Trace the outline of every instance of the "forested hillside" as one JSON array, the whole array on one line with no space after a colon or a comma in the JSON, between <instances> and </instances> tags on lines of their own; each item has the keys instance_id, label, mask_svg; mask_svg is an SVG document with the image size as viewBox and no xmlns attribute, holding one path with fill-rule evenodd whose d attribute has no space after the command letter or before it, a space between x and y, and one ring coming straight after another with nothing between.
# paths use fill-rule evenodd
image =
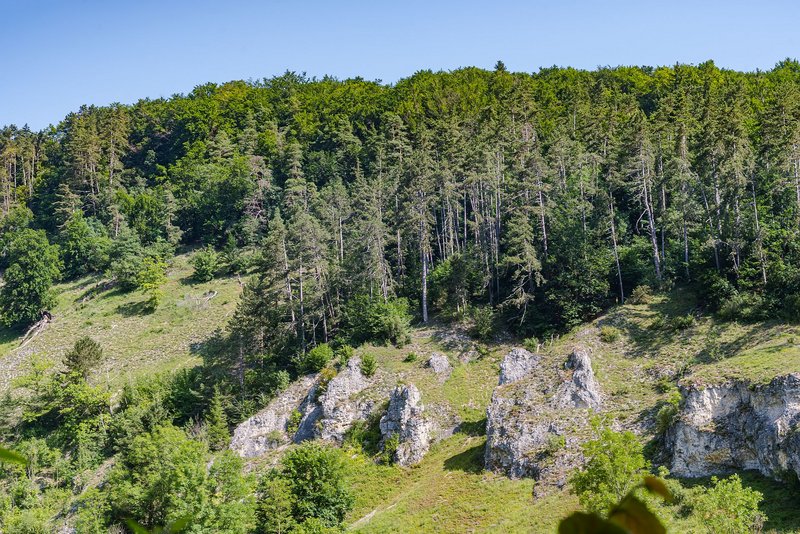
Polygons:
<instances>
[{"instance_id":1,"label":"forested hillside","mask_svg":"<svg viewBox=\"0 0 800 534\"><path fill-rule=\"evenodd\" d=\"M8 472L0 485L0 520L7 513L9 529L94 507L93 498L105 508L81 518L86 532L98 532L131 516L151 528L177 520L188 510L195 514L197 532L244 532L270 514L309 462L338 464L315 447L293 449L283 475L263 478L258 495L278 495L255 512L239 457L223 452L210 473L202 469L214 452L227 447L229 427L255 413L299 376L345 366L354 349L365 343L403 345L411 341L409 324L467 325L480 344L524 338L533 350L634 296L637 303L679 287L697 298L672 325L682 332L698 315L714 313L720 321L796 321L800 305L800 62L786 59L770 71L745 73L719 69L711 61L697 66L601 68L589 71L553 67L532 74L508 72L500 61L492 72L471 67L449 72L421 71L392 85L364 80L309 79L293 72L265 80L202 85L187 94L127 105L85 106L41 133L11 125L0 129L0 315L3 343L25 344L59 321L55 284L74 281L81 307L139 290L145 300L121 304L117 312L128 317L152 315L169 298L171 309L181 295L175 269L191 254L193 269L185 284L206 284L219 277L238 282L239 300L230 317L203 315L204 340L183 339L203 365L128 385L101 383L93 377L108 346L132 348L134 341L97 343L89 318L84 324L87 337L43 360L26 351L13 365L30 364L0 388L11 390L1 411L0 439L37 458L44 471ZM180 458L202 504L154 504L146 494L168 481L146 481ZM340 524L353 503L333 482L324 505L300 515L328 526ZM120 495L105 496L95 487L107 472ZM196 299L214 303L220 288L211 284ZM62 505L80 493L83 504L66 511ZM146 451L165 451L156 466ZM43 517L24 514L43 505Z\"/></svg>"}]
</instances>

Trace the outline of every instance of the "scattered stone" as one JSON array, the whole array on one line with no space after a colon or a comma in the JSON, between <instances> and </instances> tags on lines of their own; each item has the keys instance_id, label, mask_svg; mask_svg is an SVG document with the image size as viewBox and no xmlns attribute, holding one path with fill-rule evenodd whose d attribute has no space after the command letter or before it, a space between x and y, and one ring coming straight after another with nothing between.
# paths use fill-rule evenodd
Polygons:
<instances>
[{"instance_id":1,"label":"scattered stone","mask_svg":"<svg viewBox=\"0 0 800 534\"><path fill-rule=\"evenodd\" d=\"M391 395L387 413L380 419L380 428L384 444L392 436L398 436L399 442L393 458L396 464L403 466L408 466L418 463L429 449L431 439L430 434L430 425L423 415L424 407L420 402L421 396L419 390L412 384L402 386L397 386Z\"/></svg>"},{"instance_id":2,"label":"scattered stone","mask_svg":"<svg viewBox=\"0 0 800 534\"><path fill-rule=\"evenodd\" d=\"M441 381L445 381L450 375L452 371L452 367L446 355L434 352L431 355L426 365L431 368L440 378Z\"/></svg>"}]
</instances>

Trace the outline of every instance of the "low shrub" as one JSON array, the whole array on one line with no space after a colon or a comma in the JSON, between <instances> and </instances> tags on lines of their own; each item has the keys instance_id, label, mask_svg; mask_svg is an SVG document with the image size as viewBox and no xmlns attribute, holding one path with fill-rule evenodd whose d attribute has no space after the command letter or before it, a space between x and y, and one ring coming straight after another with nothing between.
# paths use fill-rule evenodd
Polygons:
<instances>
[{"instance_id":1,"label":"low shrub","mask_svg":"<svg viewBox=\"0 0 800 534\"><path fill-rule=\"evenodd\" d=\"M360 369L363 375L367 377L372 377L377 369L377 362L374 356L370 354L365 354L361 360Z\"/></svg>"},{"instance_id":2,"label":"low shrub","mask_svg":"<svg viewBox=\"0 0 800 534\"><path fill-rule=\"evenodd\" d=\"M631 304L647 304L651 302L653 297L652 290L650 286L644 285L638 285L632 292L627 302Z\"/></svg>"},{"instance_id":3,"label":"low shrub","mask_svg":"<svg viewBox=\"0 0 800 534\"><path fill-rule=\"evenodd\" d=\"M608 343L612 343L618 340L621 334L620 330L615 327L611 326L603 326L600 330L600 338L603 342Z\"/></svg>"}]
</instances>

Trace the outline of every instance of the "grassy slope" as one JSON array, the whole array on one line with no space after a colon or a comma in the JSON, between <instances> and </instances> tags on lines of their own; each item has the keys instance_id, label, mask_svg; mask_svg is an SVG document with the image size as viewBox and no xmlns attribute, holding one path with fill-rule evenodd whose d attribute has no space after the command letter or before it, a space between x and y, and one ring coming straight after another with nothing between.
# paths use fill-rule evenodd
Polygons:
<instances>
[{"instance_id":1,"label":"grassy slope","mask_svg":"<svg viewBox=\"0 0 800 534\"><path fill-rule=\"evenodd\" d=\"M800 333L796 326L773 323L751 325L721 324L709 317L701 317L685 331L668 328L654 330L651 325L660 316L675 317L694 311L696 304L691 295L678 290L668 298L660 297L647 304L622 306L560 338L548 341L541 349L547 364L559 365L573 347L579 344L591 348L594 369L607 396L610 415L638 429L645 441L653 438L652 416L667 395L659 387L660 375L683 370L684 381L710 383L736 377L762 383L779 374L800 370L800 351L792 338ZM420 465L407 470L377 466L357 454L350 468L350 478L359 496L347 522L355 532L554 532L558 520L578 508L577 498L564 490L534 501L531 480L514 480L482 471L484 436L459 433L436 444ZM496 382L499 362L510 346L505 344L494 345L488 358L466 363L457 361L461 348L437 342L434 330L417 330L412 346L404 349L365 347L378 357L381 368L398 375L398 381L412 381L420 388L425 404L450 404L473 429L479 427ZM794 490L750 472L743 475L745 483L766 495L762 508L770 518L765 527L765 532L800 532L800 496ZM451 376L442 386L423 365L428 353L434 350L446 353L455 367ZM670 519L670 532L697 532L699 525L680 514ZM614 343L601 342L599 333L602 326L615 326L621 335ZM413 364L402 361L410 351L422 356ZM710 484L709 480L692 481L692 484Z\"/></svg>"},{"instance_id":2,"label":"grassy slope","mask_svg":"<svg viewBox=\"0 0 800 534\"><path fill-rule=\"evenodd\" d=\"M191 278L192 269L187 254L175 258L168 271L168 281L163 287L165 295L163 302L154 313L142 312L143 294L136 292L126 293L113 289L102 290L102 278L89 277L58 285L58 304L52 312L55 319L45 330L21 349L18 333L0 329L0 392L8 387L12 378L24 372L26 360L36 353L57 363L78 338L89 335L103 346L107 359L95 376L95 381L106 382L113 388L138 375L185 367L200 362L194 349L211 335L213 331L225 325L238 300L239 285L235 278L224 278L196 285ZM217 296L206 302L201 297L209 291L218 291Z\"/></svg>"},{"instance_id":3,"label":"grassy slope","mask_svg":"<svg viewBox=\"0 0 800 534\"><path fill-rule=\"evenodd\" d=\"M446 327L415 329L413 343L407 348L362 347L376 355L382 372L390 372L392 380L416 384L430 413L443 408L467 422L464 431L435 444L421 464L411 469L381 466L356 453L347 470L358 499L347 521L356 532L490 532L554 532L557 521L578 507L576 497L560 490L545 498L533 500L531 480L514 480L482 471L484 437L479 432L497 377L499 363L511 345L503 343L491 345L489 356L468 362L459 362L459 355L470 347L469 342ZM668 299L660 297L650 304L622 306L560 338L546 342L542 348L547 363L559 365L574 345L581 344L592 349L593 365L613 415L636 425L646 440L652 437L651 427L645 423L665 395L657 388L658 376L666 370L689 369L683 380L705 383L739 377L763 383L778 374L800 370L800 327L769 323L752 325L720 324L705 316L684 331L650 329L658 315L680 316L696 307L691 295L676 290ZM56 362L82 334L92 336L103 344L109 359L94 379L117 387L129 377L192 365L200 360L193 349L226 323L238 300L239 286L234 278L219 279L205 284L193 284L188 255L181 255L169 269L163 305L152 314L140 313L141 294L109 290L91 291L102 280L92 277L59 285L59 304L53 312L57 320L20 351L18 334L0 329L0 392L7 387L33 353L38 353ZM776 532L800 532L800 508L797 493L755 475L747 475L746 482L766 494L765 508L771 520L765 527ZM423 364L432 350L446 353L455 369L444 384ZM609 344L600 340L599 329L610 324L622 331L619 339ZM690 521L679 519L671 525L673 532L690 532L697 529ZM204 305L200 297L210 290L219 294ZM415 362L403 361L411 351L420 355ZM709 347L716 347L717 359L709 359Z\"/></svg>"}]
</instances>

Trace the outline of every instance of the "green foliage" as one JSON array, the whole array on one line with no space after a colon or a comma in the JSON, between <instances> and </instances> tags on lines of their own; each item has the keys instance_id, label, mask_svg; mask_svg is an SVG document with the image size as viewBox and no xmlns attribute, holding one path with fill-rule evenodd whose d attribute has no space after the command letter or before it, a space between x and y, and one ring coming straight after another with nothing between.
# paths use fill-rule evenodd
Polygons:
<instances>
[{"instance_id":1,"label":"green foliage","mask_svg":"<svg viewBox=\"0 0 800 534\"><path fill-rule=\"evenodd\" d=\"M621 334L620 330L618 328L611 326L604 326L600 328L600 339L605 343L613 343L619 339Z\"/></svg>"},{"instance_id":2,"label":"green foliage","mask_svg":"<svg viewBox=\"0 0 800 534\"><path fill-rule=\"evenodd\" d=\"M228 234L225 244L222 251L221 260L221 264L227 273L232 274L239 274L244 272L247 268L247 260L244 254L238 245L235 238L232 234Z\"/></svg>"},{"instance_id":3,"label":"green foliage","mask_svg":"<svg viewBox=\"0 0 800 534\"><path fill-rule=\"evenodd\" d=\"M650 286L644 285L640 285L635 287L633 291L627 299L627 303L636 305L641 304L647 304L651 303L653 299L652 290Z\"/></svg>"},{"instance_id":4,"label":"green foliage","mask_svg":"<svg viewBox=\"0 0 800 534\"><path fill-rule=\"evenodd\" d=\"M656 429L657 433L662 434L666 432L673 424L679 412L679 409L682 397L679 391L675 390L668 396L667 400L659 409L656 416Z\"/></svg>"},{"instance_id":5,"label":"green foliage","mask_svg":"<svg viewBox=\"0 0 800 534\"><path fill-rule=\"evenodd\" d=\"M68 220L59 233L58 241L66 275L70 277L81 276L91 272L101 272L108 267L111 242L104 227L97 220L85 218L82 212L76 211Z\"/></svg>"},{"instance_id":6,"label":"green foliage","mask_svg":"<svg viewBox=\"0 0 800 534\"><path fill-rule=\"evenodd\" d=\"M414 352L409 352L406 356L403 361L406 363L413 363L417 361L418 359L418 355Z\"/></svg>"},{"instance_id":7,"label":"green foliage","mask_svg":"<svg viewBox=\"0 0 800 534\"><path fill-rule=\"evenodd\" d=\"M335 351L335 355L338 359L339 365L345 367L354 354L354 348L347 344L341 344Z\"/></svg>"},{"instance_id":8,"label":"green foliage","mask_svg":"<svg viewBox=\"0 0 800 534\"><path fill-rule=\"evenodd\" d=\"M166 274L166 264L162 261L149 257L145 257L142 262L140 271L137 276L137 287L147 298L146 302L149 309L154 311L162 301L164 294L161 286L167 281Z\"/></svg>"},{"instance_id":9,"label":"green foliage","mask_svg":"<svg viewBox=\"0 0 800 534\"><path fill-rule=\"evenodd\" d=\"M755 293L740 293L732 296L721 303L717 314L720 319L726 321L738 320L748 322L763 320L769 316L770 309L762 296Z\"/></svg>"},{"instance_id":10,"label":"green foliage","mask_svg":"<svg viewBox=\"0 0 800 534\"><path fill-rule=\"evenodd\" d=\"M679 315L673 318L670 322L673 329L681 331L681 330L685 330L691 327L695 324L695 317L691 314L684 315Z\"/></svg>"},{"instance_id":11,"label":"green foliage","mask_svg":"<svg viewBox=\"0 0 800 534\"><path fill-rule=\"evenodd\" d=\"M582 506L595 513L607 513L614 503L621 501L625 495L641 481L646 471L648 464L643 455L643 446L632 432L616 432L607 426L598 418L593 418L592 425L595 437L581 445L586 462L584 468L574 473L570 479L570 483Z\"/></svg>"},{"instance_id":12,"label":"green foliage","mask_svg":"<svg viewBox=\"0 0 800 534\"><path fill-rule=\"evenodd\" d=\"M323 525L331 527L339 525L353 505L353 497L345 483L342 453L338 449L333 449L315 442L305 442L285 455L282 461L282 476L288 480L291 492L294 497L293 508L293 516L298 522L313 518L318 519Z\"/></svg>"},{"instance_id":13,"label":"green foliage","mask_svg":"<svg viewBox=\"0 0 800 534\"><path fill-rule=\"evenodd\" d=\"M399 435L395 433L384 440L380 457L381 462L388 465L393 463L399 446Z\"/></svg>"},{"instance_id":14,"label":"green foliage","mask_svg":"<svg viewBox=\"0 0 800 534\"><path fill-rule=\"evenodd\" d=\"M304 414L295 408L290 414L287 424L286 432L291 436L292 436L298 431L300 423Z\"/></svg>"},{"instance_id":15,"label":"green foliage","mask_svg":"<svg viewBox=\"0 0 800 534\"><path fill-rule=\"evenodd\" d=\"M472 332L475 337L480 340L485 341L489 340L493 336L496 326L496 319L495 314L492 308L487 306L482 307L475 307L472 311L472 317L473 323Z\"/></svg>"},{"instance_id":16,"label":"green foliage","mask_svg":"<svg viewBox=\"0 0 800 534\"><path fill-rule=\"evenodd\" d=\"M261 478L258 488L259 497L256 510L257 516L257 533L262 534L285 534L289 532L294 532L297 525L293 515L296 504L290 481L272 470Z\"/></svg>"},{"instance_id":17,"label":"green foliage","mask_svg":"<svg viewBox=\"0 0 800 534\"><path fill-rule=\"evenodd\" d=\"M216 388L205 418L205 431L210 449L214 451L219 451L227 448L230 441L230 434L228 428L228 423L227 416L224 410L222 396L218 388Z\"/></svg>"},{"instance_id":18,"label":"green foliage","mask_svg":"<svg viewBox=\"0 0 800 534\"><path fill-rule=\"evenodd\" d=\"M523 340L523 344L524 348L530 352L535 353L539 350L539 346L540 344L539 340L535 337L530 337Z\"/></svg>"},{"instance_id":19,"label":"green foliage","mask_svg":"<svg viewBox=\"0 0 800 534\"><path fill-rule=\"evenodd\" d=\"M368 378L373 376L377 369L377 361L375 357L371 354L367 353L362 356L360 366L361 373Z\"/></svg>"},{"instance_id":20,"label":"green foliage","mask_svg":"<svg viewBox=\"0 0 800 534\"><path fill-rule=\"evenodd\" d=\"M242 474L242 462L233 452L226 451L217 456L208 468L210 457L204 444L190 439L182 431L170 426L161 426L151 433L137 436L120 456L117 464L109 474L107 489L113 516L119 518L132 518L147 527L171 524L190 516L188 530L201 531L247 532L253 527L255 510L250 480Z\"/></svg>"},{"instance_id":21,"label":"green foliage","mask_svg":"<svg viewBox=\"0 0 800 534\"><path fill-rule=\"evenodd\" d=\"M209 245L195 254L192 263L194 270L194 278L199 282L207 282L213 279L220 267L220 263L219 254Z\"/></svg>"},{"instance_id":22,"label":"green foliage","mask_svg":"<svg viewBox=\"0 0 800 534\"><path fill-rule=\"evenodd\" d=\"M50 309L56 303L51 290L53 282L60 276L61 264L57 246L50 245L44 232L25 229L14 234L8 245L7 257L8 267L3 274L3 284L0 288L0 319L6 326L26 326L40 319L42 311Z\"/></svg>"},{"instance_id":23,"label":"green foliage","mask_svg":"<svg viewBox=\"0 0 800 534\"><path fill-rule=\"evenodd\" d=\"M75 342L73 347L64 357L64 364L69 372L77 373L88 379L89 372L104 360L104 353L102 348L99 343L87 336L84 336Z\"/></svg>"},{"instance_id":24,"label":"green foliage","mask_svg":"<svg viewBox=\"0 0 800 534\"><path fill-rule=\"evenodd\" d=\"M718 534L737 532L760 532L767 518L758 508L763 499L763 495L759 492L742 486L741 480L738 475L733 475L725 479L720 480L716 477L712 477L713 488L702 489L694 494L692 506L695 514L708 533Z\"/></svg>"},{"instance_id":25,"label":"green foliage","mask_svg":"<svg viewBox=\"0 0 800 534\"><path fill-rule=\"evenodd\" d=\"M316 392L317 396L324 394L327 390L328 385L333 378L338 374L335 368L330 367L326 367L321 370Z\"/></svg>"},{"instance_id":26,"label":"green foliage","mask_svg":"<svg viewBox=\"0 0 800 534\"><path fill-rule=\"evenodd\" d=\"M379 298L371 298L364 296L356 296L348 302L345 312L345 320L346 328L353 343L357 345L367 342L385 343L390 342L401 347L409 341L410 317L408 313L408 302L404 299L396 299L385 302Z\"/></svg>"},{"instance_id":27,"label":"green foliage","mask_svg":"<svg viewBox=\"0 0 800 534\"><path fill-rule=\"evenodd\" d=\"M111 513L111 506L108 499L108 495L97 488L88 488L83 493L78 500L75 513L74 525L77 532L89 534L106 534L108 531L108 525Z\"/></svg>"},{"instance_id":28,"label":"green foliage","mask_svg":"<svg viewBox=\"0 0 800 534\"><path fill-rule=\"evenodd\" d=\"M640 487L645 489L652 494L656 494L666 501L671 501L674 497L663 480L647 475L642 483L636 485L617 503L609 511L607 520L596 512L586 513L577 511L560 522L558 530L559 534L666 534L666 529L660 520L648 507L646 503L634 495L634 491Z\"/></svg>"},{"instance_id":29,"label":"green foliage","mask_svg":"<svg viewBox=\"0 0 800 534\"><path fill-rule=\"evenodd\" d=\"M320 371L334 359L334 351L327 343L323 343L314 347L305 354L302 358L300 366L301 372L305 374L315 373Z\"/></svg>"}]
</instances>

